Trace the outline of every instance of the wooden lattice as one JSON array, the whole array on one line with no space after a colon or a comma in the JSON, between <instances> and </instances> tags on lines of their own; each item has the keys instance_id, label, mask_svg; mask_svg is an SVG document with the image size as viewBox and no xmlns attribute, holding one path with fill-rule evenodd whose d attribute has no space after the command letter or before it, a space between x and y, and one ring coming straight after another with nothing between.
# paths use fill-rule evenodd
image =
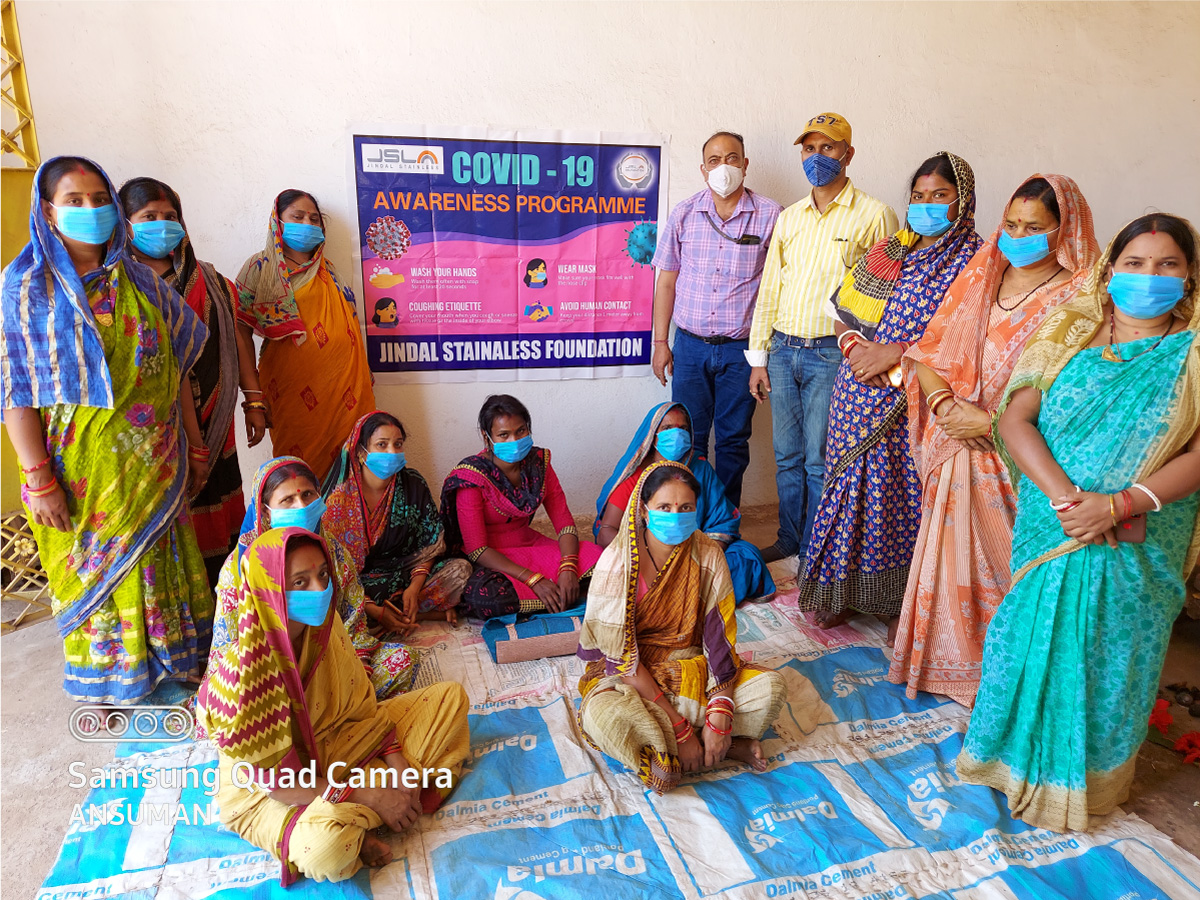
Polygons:
<instances>
[{"instance_id":1,"label":"wooden lattice","mask_svg":"<svg viewBox=\"0 0 1200 900\"><path fill-rule=\"evenodd\" d=\"M0 600L24 604L24 608L13 618L0 624L0 629L4 635L14 630L27 621L35 621L43 618L51 613L47 579L41 567L36 545L23 513L15 512L4 516L0 521L0 559L4 572L4 583L0 591Z\"/></svg>"}]
</instances>

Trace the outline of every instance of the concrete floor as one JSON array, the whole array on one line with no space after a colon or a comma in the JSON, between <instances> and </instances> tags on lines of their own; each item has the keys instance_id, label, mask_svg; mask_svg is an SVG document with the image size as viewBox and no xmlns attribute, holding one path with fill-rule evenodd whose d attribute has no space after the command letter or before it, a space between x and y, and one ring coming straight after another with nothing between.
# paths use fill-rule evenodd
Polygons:
<instances>
[{"instance_id":1,"label":"concrete floor","mask_svg":"<svg viewBox=\"0 0 1200 900\"><path fill-rule=\"evenodd\" d=\"M78 760L87 771L112 759L112 744L76 742L69 734L66 722L75 706L61 690L62 646L52 621L40 621L0 638L0 809L7 809L9 827L4 836L0 881L5 897L33 897L56 859L74 805L83 802L87 789L72 789L68 765ZM1124 808L1144 818L1188 851L1200 857L1200 767L1183 764L1181 755L1147 742L1140 753L1132 800ZM1163 684L1183 680L1200 684L1200 621L1182 621L1176 626L1166 665ZM773 541L776 524L773 507L747 511L742 534L760 546Z\"/></svg>"}]
</instances>

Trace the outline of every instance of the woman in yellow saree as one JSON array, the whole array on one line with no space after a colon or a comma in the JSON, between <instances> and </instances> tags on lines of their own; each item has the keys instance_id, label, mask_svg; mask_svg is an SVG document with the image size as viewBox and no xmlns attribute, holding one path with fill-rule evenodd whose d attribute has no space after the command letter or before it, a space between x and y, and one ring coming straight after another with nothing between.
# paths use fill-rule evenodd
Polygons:
<instances>
[{"instance_id":1,"label":"woman in yellow saree","mask_svg":"<svg viewBox=\"0 0 1200 900\"><path fill-rule=\"evenodd\" d=\"M220 787L217 796L222 824L281 861L283 887L304 875L319 881L341 881L354 875L362 865L385 865L391 858L389 846L371 831L383 825L403 832L423 813L435 811L451 790L469 750L467 696L460 684L447 682L379 702L332 603L336 576L324 540L298 527L265 531L242 557L235 640L215 654L197 702L197 721L219 748ZM370 780L356 787L356 771ZM390 781L369 775L380 770Z\"/></svg>"},{"instance_id":2,"label":"woman in yellow saree","mask_svg":"<svg viewBox=\"0 0 1200 900\"><path fill-rule=\"evenodd\" d=\"M646 467L626 508L621 528L598 562L592 580L578 653L588 666L578 686L583 699L578 720L591 744L635 771L646 785L661 795L678 784L682 774L713 766L727 757L741 761L760 771L767 767L758 741L781 710L787 690L779 674L741 661L736 650L735 598L722 546L696 530L697 481L682 463L663 461Z\"/></svg>"},{"instance_id":3,"label":"woman in yellow saree","mask_svg":"<svg viewBox=\"0 0 1200 900\"><path fill-rule=\"evenodd\" d=\"M275 200L266 248L245 262L237 278L237 319L244 334L251 330L264 340L259 363L259 380L265 395L248 399L248 407L266 400L274 457L289 455L303 459L323 482L336 459L346 435L362 414L376 407L363 337L359 328L354 297L323 253L325 242L322 216L312 195L293 189L282 192Z\"/></svg>"}]
</instances>

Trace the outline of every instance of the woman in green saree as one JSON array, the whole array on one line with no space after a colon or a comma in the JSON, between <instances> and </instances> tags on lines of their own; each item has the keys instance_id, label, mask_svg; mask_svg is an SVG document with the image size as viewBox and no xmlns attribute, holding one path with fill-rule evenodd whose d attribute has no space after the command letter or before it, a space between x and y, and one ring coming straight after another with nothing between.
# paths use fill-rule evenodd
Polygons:
<instances>
[{"instance_id":1,"label":"woman in green saree","mask_svg":"<svg viewBox=\"0 0 1200 900\"><path fill-rule=\"evenodd\" d=\"M1185 601L1185 582L1200 549L1200 313L1198 298L1200 236L1184 219L1154 213L1131 222L1114 239L1078 295L1048 317L1021 356L999 411L998 447L1020 476L1012 561L1013 583L990 627L984 652L982 680L958 770L961 779L1005 791L1012 814L1035 826L1058 831L1087 829L1089 815L1104 815L1128 797L1137 751L1145 735L1171 628Z\"/></svg>"}]
</instances>

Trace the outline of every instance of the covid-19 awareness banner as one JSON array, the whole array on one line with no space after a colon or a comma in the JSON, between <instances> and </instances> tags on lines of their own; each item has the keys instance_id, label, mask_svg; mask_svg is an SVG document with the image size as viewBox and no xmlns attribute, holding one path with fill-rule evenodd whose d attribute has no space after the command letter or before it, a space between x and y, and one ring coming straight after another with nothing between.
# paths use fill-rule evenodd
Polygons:
<instances>
[{"instance_id":1,"label":"covid-19 awareness banner","mask_svg":"<svg viewBox=\"0 0 1200 900\"><path fill-rule=\"evenodd\" d=\"M368 357L377 380L393 382L552 379L647 373L652 346L653 257L659 220L666 217L666 151L661 135L423 127L401 129L401 135L352 134L364 322Z\"/></svg>"}]
</instances>

